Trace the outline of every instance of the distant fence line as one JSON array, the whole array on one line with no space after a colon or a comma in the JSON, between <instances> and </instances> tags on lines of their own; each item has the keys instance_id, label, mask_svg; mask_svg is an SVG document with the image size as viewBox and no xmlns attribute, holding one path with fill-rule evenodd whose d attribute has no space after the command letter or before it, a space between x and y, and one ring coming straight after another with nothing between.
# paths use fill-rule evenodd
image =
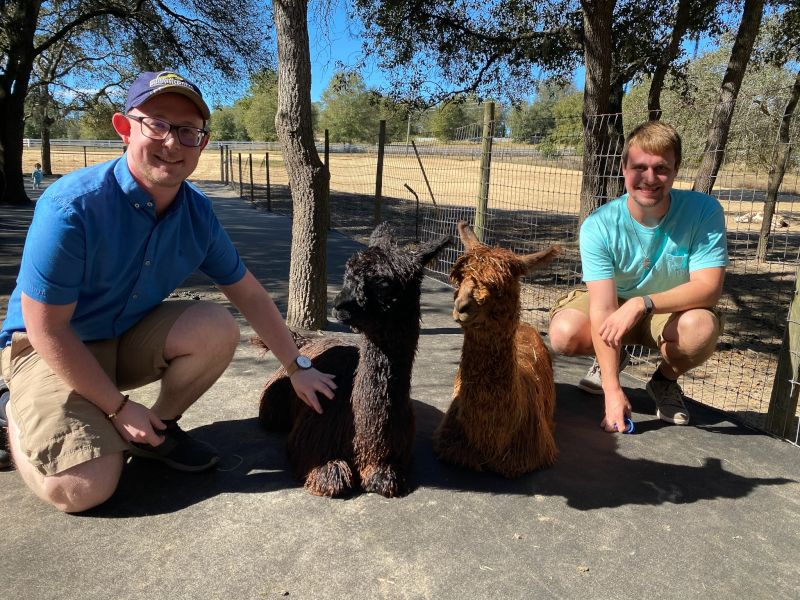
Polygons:
<instances>
[{"instance_id":1,"label":"distant fence line","mask_svg":"<svg viewBox=\"0 0 800 600\"><path fill-rule=\"evenodd\" d=\"M379 144L348 146L331 144L329 153L331 227L366 241L377 217L390 221L400 237L407 241L432 239L445 234L454 235L456 222L463 218L472 223L481 217L484 240L520 252L532 252L558 242L565 251L547 270L523 280L522 318L546 332L548 309L562 292L580 283L582 270L577 245L582 176L581 135L538 135L539 144L483 143L484 128L478 124L460 131L455 143L424 141L383 143L383 171L378 175ZM686 393L691 399L726 412L744 423L798 445L800 438L797 405L800 355L792 336L800 338L800 306L793 306L800 254L800 211L798 207L798 166L790 165L781 188L770 233L766 261L756 260L760 221L770 166L754 163L753 154L769 151L777 136L762 132L747 133L756 121L743 102L729 144L713 193L725 208L730 262L722 304L728 324L713 358L681 379ZM268 210L291 216L292 202L282 152L278 146L218 142L205 152L193 178L227 183L243 197ZM697 150L686 153L675 187L689 188L702 156ZM625 371L640 379L648 378L656 358L641 348L634 350L634 366ZM81 153L53 143L53 165L61 172L84 165L68 159ZM459 242L441 256L431 272L444 280L461 250ZM83 154L96 163L119 155L119 149L100 148ZM699 133L682 130L682 119L665 116L686 137L697 138ZM622 119L621 115L599 115L604 123ZM36 153L28 152L25 159L30 162ZM376 179L382 182L376 197Z\"/></svg>"}]
</instances>

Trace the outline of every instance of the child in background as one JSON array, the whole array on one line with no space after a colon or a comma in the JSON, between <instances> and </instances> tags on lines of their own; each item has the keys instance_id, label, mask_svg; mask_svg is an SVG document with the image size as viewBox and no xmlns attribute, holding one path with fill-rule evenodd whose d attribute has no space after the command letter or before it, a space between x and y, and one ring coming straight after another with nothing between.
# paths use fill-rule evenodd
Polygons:
<instances>
[{"instance_id":1,"label":"child in background","mask_svg":"<svg viewBox=\"0 0 800 600\"><path fill-rule=\"evenodd\" d=\"M36 190L40 189L40 185L43 177L43 174L40 163L36 163L33 173L32 172L33 189Z\"/></svg>"}]
</instances>

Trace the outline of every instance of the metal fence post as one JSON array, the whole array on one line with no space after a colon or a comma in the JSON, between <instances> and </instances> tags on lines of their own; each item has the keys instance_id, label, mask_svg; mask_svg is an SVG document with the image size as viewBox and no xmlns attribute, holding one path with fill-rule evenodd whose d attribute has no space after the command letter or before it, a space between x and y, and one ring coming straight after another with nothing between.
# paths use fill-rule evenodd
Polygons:
<instances>
[{"instance_id":1,"label":"metal fence post","mask_svg":"<svg viewBox=\"0 0 800 600\"><path fill-rule=\"evenodd\" d=\"M220 152L220 181L223 182L225 181L224 174L224 146L222 145L221 144L219 148Z\"/></svg>"},{"instance_id":2,"label":"metal fence post","mask_svg":"<svg viewBox=\"0 0 800 600\"><path fill-rule=\"evenodd\" d=\"M383 162L386 131L386 120L380 120L379 125L378 152L377 164L375 197L374 222L377 225L381 220L381 208L382 186Z\"/></svg>"},{"instance_id":3,"label":"metal fence post","mask_svg":"<svg viewBox=\"0 0 800 600\"><path fill-rule=\"evenodd\" d=\"M486 243L486 215L488 204L490 174L491 168L491 158L493 134L495 106L494 102L488 102L484 104L484 111L481 154L480 177L480 186L476 209L474 228L475 235L482 242Z\"/></svg>"}]
</instances>

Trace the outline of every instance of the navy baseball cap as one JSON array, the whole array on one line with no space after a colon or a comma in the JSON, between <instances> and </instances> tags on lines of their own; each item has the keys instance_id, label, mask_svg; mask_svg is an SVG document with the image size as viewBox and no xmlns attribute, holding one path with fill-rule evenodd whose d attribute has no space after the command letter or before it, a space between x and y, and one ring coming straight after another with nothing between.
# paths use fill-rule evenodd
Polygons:
<instances>
[{"instance_id":1,"label":"navy baseball cap","mask_svg":"<svg viewBox=\"0 0 800 600\"><path fill-rule=\"evenodd\" d=\"M203 99L202 94L197 86L180 75L173 71L162 71L158 72L145 72L139 75L129 89L125 109L126 114L132 109L137 107L153 97L165 93L177 93L183 95L192 101L198 108L204 120L210 120L210 110Z\"/></svg>"}]
</instances>

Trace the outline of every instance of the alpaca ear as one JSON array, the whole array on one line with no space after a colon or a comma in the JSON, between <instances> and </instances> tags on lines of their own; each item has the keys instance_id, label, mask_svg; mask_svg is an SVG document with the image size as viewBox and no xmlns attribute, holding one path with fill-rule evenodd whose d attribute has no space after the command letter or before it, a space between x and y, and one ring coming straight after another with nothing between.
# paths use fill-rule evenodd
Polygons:
<instances>
[{"instance_id":1,"label":"alpaca ear","mask_svg":"<svg viewBox=\"0 0 800 600\"><path fill-rule=\"evenodd\" d=\"M521 256L519 258L525 270L524 272L528 273L541 268L548 264L560 254L561 250L561 245L554 245L547 249L539 252Z\"/></svg>"},{"instance_id":2,"label":"alpaca ear","mask_svg":"<svg viewBox=\"0 0 800 600\"><path fill-rule=\"evenodd\" d=\"M451 236L445 236L439 240L420 244L414 253L419 263L424 266L433 259L446 247L452 242Z\"/></svg>"},{"instance_id":3,"label":"alpaca ear","mask_svg":"<svg viewBox=\"0 0 800 600\"><path fill-rule=\"evenodd\" d=\"M474 232L464 220L460 220L457 224L457 228L459 233L460 238L466 250L469 251L474 247L481 244Z\"/></svg>"},{"instance_id":4,"label":"alpaca ear","mask_svg":"<svg viewBox=\"0 0 800 600\"><path fill-rule=\"evenodd\" d=\"M391 228L388 222L382 222L375 228L370 236L368 246L375 246L390 249L394 244L394 236Z\"/></svg>"}]
</instances>

